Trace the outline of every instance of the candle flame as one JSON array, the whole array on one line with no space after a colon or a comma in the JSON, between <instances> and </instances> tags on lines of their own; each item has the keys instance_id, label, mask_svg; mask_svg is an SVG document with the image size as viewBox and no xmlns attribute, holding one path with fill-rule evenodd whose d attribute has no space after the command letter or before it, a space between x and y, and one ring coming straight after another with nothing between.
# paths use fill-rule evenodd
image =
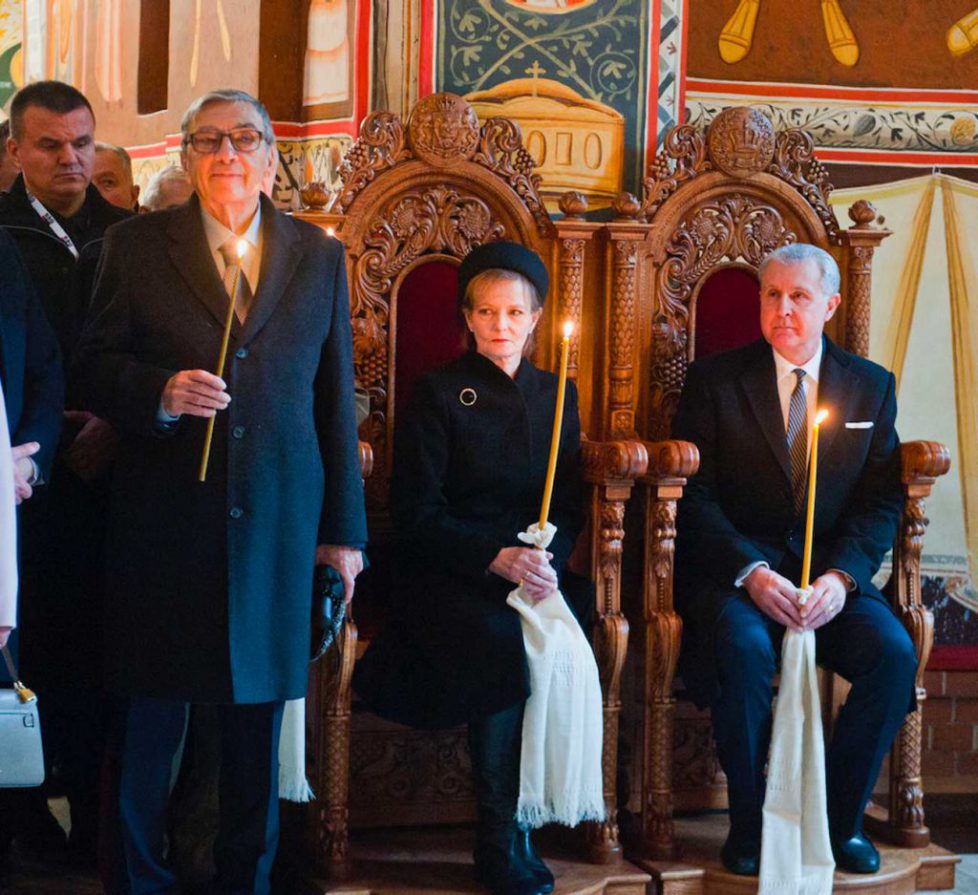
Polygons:
<instances>
[{"instance_id":1,"label":"candle flame","mask_svg":"<svg viewBox=\"0 0 978 895\"><path fill-rule=\"evenodd\" d=\"M829 414L827 410L823 408L817 412L815 419L814 426L817 427L828 418Z\"/></svg>"},{"instance_id":2,"label":"candle flame","mask_svg":"<svg viewBox=\"0 0 978 895\"><path fill-rule=\"evenodd\" d=\"M574 325L573 321L566 321L563 326L563 338L569 340L574 330Z\"/></svg>"},{"instance_id":3,"label":"candle flame","mask_svg":"<svg viewBox=\"0 0 978 895\"><path fill-rule=\"evenodd\" d=\"M236 246L236 252L239 262L243 259L247 251L248 245L247 241L243 239L239 239Z\"/></svg>"},{"instance_id":4,"label":"candle flame","mask_svg":"<svg viewBox=\"0 0 978 895\"><path fill-rule=\"evenodd\" d=\"M330 226L326 228L326 232L329 237L333 237L335 236L335 232L334 227Z\"/></svg>"}]
</instances>

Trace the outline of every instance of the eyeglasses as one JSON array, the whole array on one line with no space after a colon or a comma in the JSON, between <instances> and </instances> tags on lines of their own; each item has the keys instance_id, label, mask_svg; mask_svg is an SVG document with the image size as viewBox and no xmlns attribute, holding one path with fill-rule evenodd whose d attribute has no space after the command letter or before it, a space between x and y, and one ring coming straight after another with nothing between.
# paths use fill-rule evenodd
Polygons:
<instances>
[{"instance_id":1,"label":"eyeglasses","mask_svg":"<svg viewBox=\"0 0 978 895\"><path fill-rule=\"evenodd\" d=\"M239 153L250 153L256 151L264 140L262 132L252 128L237 128L231 131L201 130L189 135L187 141L196 152L203 154L213 154L218 152L225 138L229 140L234 150Z\"/></svg>"}]
</instances>

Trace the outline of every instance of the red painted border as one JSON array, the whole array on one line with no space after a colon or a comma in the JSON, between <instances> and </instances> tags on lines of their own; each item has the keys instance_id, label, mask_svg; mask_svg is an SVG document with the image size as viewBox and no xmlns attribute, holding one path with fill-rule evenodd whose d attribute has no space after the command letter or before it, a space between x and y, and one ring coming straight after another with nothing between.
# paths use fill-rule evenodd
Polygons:
<instances>
[{"instance_id":1,"label":"red painted border","mask_svg":"<svg viewBox=\"0 0 978 895\"><path fill-rule=\"evenodd\" d=\"M688 92L742 96L777 98L852 100L862 104L869 100L880 102L918 105L927 104L954 104L973 105L978 104L978 90L946 90L891 88L864 88L772 82L750 82L711 80L690 77L685 80Z\"/></svg>"},{"instance_id":2,"label":"red painted border","mask_svg":"<svg viewBox=\"0 0 978 895\"><path fill-rule=\"evenodd\" d=\"M978 167L978 153L933 152L923 152L894 150L888 151L882 150L839 149L827 147L816 147L816 157L823 162L844 162L862 164L878 164L898 166L913 166Z\"/></svg>"},{"instance_id":3,"label":"red painted border","mask_svg":"<svg viewBox=\"0 0 978 895\"><path fill-rule=\"evenodd\" d=\"M646 114L647 118L646 135L646 169L655 158L657 149L658 117L659 46L661 27L661 10L660 3L650 3L649 48L649 54L647 84Z\"/></svg>"},{"instance_id":4,"label":"red painted border","mask_svg":"<svg viewBox=\"0 0 978 895\"><path fill-rule=\"evenodd\" d=\"M357 56L355 66L356 94L354 100L354 111L353 130L351 134L354 138L358 135L360 125L368 113L373 73L371 63L371 46L372 0L362 0L357 6Z\"/></svg>"},{"instance_id":5,"label":"red painted border","mask_svg":"<svg viewBox=\"0 0 978 895\"><path fill-rule=\"evenodd\" d=\"M421 0L420 7L419 62L418 81L419 98L426 96L434 92L434 85L435 75L434 70L436 18L435 0Z\"/></svg>"},{"instance_id":6,"label":"red painted border","mask_svg":"<svg viewBox=\"0 0 978 895\"><path fill-rule=\"evenodd\" d=\"M688 31L689 7L689 0L683 0L681 19L682 43L682 53L679 74L679 86L677 106L677 123L682 124L685 120L685 104L687 84L687 67Z\"/></svg>"}]
</instances>

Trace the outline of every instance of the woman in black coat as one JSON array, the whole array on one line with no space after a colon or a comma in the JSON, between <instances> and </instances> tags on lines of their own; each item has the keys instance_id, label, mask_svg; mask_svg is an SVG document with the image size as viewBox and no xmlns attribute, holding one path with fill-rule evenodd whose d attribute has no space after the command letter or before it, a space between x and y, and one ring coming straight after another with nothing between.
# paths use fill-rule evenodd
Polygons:
<instances>
[{"instance_id":1,"label":"woman in black coat","mask_svg":"<svg viewBox=\"0 0 978 895\"><path fill-rule=\"evenodd\" d=\"M396 434L391 506L400 546L397 618L373 643L358 666L354 685L368 706L383 717L417 727L442 728L467 722L479 810L475 856L477 878L499 895L535 895L553 890L553 878L516 822L523 704L529 695L529 675L519 615L505 603L507 594L520 583L533 600L552 595L581 528L580 428L575 388L568 382L550 521L559 529L547 552L527 547L516 536L539 517L556 405L557 376L534 367L526 357L548 287L547 271L537 254L515 243L490 243L469 253L459 271L459 305L474 349L417 381L408 413Z\"/></svg>"}]
</instances>

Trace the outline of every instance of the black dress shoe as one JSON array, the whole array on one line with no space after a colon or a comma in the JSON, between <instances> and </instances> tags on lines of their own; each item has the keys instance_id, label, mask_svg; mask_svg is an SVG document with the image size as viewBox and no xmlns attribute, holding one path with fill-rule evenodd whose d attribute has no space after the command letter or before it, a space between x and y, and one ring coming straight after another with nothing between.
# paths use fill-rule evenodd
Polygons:
<instances>
[{"instance_id":1,"label":"black dress shoe","mask_svg":"<svg viewBox=\"0 0 978 895\"><path fill-rule=\"evenodd\" d=\"M739 842L732 836L728 836L727 840L721 850L721 860L725 868L730 872L737 875L752 876L757 876L759 872L760 860L760 844L745 843Z\"/></svg>"},{"instance_id":2,"label":"black dress shoe","mask_svg":"<svg viewBox=\"0 0 978 895\"><path fill-rule=\"evenodd\" d=\"M860 833L844 841L834 841L832 846L836 864L838 868L850 873L870 874L878 872L880 868L880 856L878 851L869 839L864 835Z\"/></svg>"},{"instance_id":3,"label":"black dress shoe","mask_svg":"<svg viewBox=\"0 0 978 895\"><path fill-rule=\"evenodd\" d=\"M546 895L552 892L555 886L555 880L552 873L537 853L532 843L530 830L521 828L517 830L515 842L515 851L517 856L530 871L540 886L540 891Z\"/></svg>"}]
</instances>

